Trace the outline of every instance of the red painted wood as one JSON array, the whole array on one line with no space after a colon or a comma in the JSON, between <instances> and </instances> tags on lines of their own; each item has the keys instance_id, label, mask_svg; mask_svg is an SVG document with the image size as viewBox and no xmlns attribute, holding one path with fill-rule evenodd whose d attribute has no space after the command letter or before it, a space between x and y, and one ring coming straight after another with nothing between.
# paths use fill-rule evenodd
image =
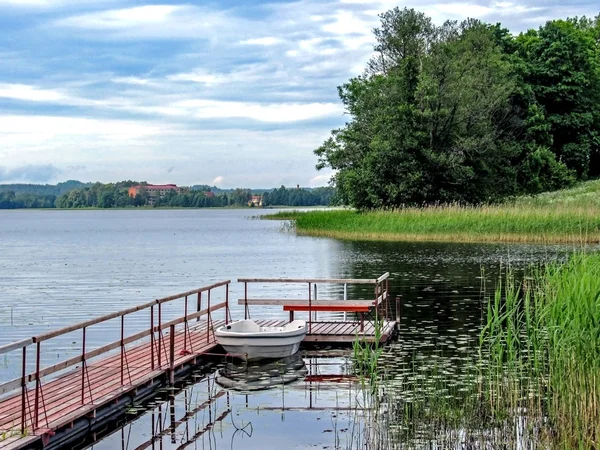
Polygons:
<instances>
[{"instance_id":1,"label":"red painted wood","mask_svg":"<svg viewBox=\"0 0 600 450\"><path fill-rule=\"evenodd\" d=\"M306 311L329 312L368 312L370 308L369 306L357 306L335 305L318 305L310 307L307 305L284 305L283 308L284 311Z\"/></svg>"}]
</instances>

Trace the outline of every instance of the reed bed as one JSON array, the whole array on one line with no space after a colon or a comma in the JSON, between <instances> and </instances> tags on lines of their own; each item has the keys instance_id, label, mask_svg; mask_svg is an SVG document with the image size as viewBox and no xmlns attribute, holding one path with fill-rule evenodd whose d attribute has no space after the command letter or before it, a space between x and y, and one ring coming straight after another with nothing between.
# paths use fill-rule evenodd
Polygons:
<instances>
[{"instance_id":1,"label":"reed bed","mask_svg":"<svg viewBox=\"0 0 600 450\"><path fill-rule=\"evenodd\" d=\"M417 354L398 360L396 351L387 352L378 347L369 350L358 339L354 346L355 368L368 380L363 385L366 401L370 402L372 429L363 435L370 438L363 448L485 448L600 449L600 253L577 253L564 262L553 262L531 269L524 275L517 275L509 270L501 278L484 314L484 322L479 341L458 365L440 352Z\"/></svg>"},{"instance_id":2,"label":"reed bed","mask_svg":"<svg viewBox=\"0 0 600 450\"><path fill-rule=\"evenodd\" d=\"M268 219L293 220L298 234L356 240L485 242L528 242L551 243L576 243L580 244L600 242L600 207L563 206L559 205L552 206L512 205L469 207L456 205L418 208L405 208L396 210L361 212L349 210L311 211L307 212L287 211L267 216Z\"/></svg>"},{"instance_id":3,"label":"reed bed","mask_svg":"<svg viewBox=\"0 0 600 450\"><path fill-rule=\"evenodd\" d=\"M547 416L556 436L555 443L557 448L574 449L594 449L600 447L600 254L574 254L567 262L549 264L534 271L519 284L509 272L505 285L497 290L495 298L488 307L487 322L482 333L481 348L488 356L487 377L489 389L483 390L493 411L526 411L530 415Z\"/></svg>"}]
</instances>

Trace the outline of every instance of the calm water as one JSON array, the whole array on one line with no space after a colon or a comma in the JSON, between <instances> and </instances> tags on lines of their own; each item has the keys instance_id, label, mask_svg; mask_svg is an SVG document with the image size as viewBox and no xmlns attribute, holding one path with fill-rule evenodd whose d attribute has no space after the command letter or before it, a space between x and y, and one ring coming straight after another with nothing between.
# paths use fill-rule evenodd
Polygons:
<instances>
[{"instance_id":1,"label":"calm water","mask_svg":"<svg viewBox=\"0 0 600 450\"><path fill-rule=\"evenodd\" d=\"M503 266L520 268L537 261L561 257L573 249L565 246L345 242L321 238L298 237L279 222L250 219L259 210L30 211L0 211L0 344L6 343L157 298L197 288L217 281L242 277L296 277L375 278L389 270L393 297L401 295L404 303L400 340L392 349L398 357L429 349L442 349L450 362L458 360L478 334L481 318L481 305ZM284 448L345 447L341 440L354 423L347 402L352 402L352 383L337 380L309 385L305 382L249 396L224 391L215 383L213 374L181 392L171 406L158 400L154 409L93 448L136 448L157 432L158 423L172 432L164 432L165 448L179 448L185 441L198 448L264 448L274 430L289 434ZM169 429L166 408L176 408L177 414L219 394L213 405L191 415L191 420ZM322 374L347 374L347 357L318 359L307 373ZM43 358L46 363L77 350L69 335L46 350ZM8 354L0 368L0 380L12 379L19 370L18 361ZM90 337L96 346L106 340L107 330L99 330ZM243 296L241 287L233 282L231 299ZM221 406L230 413L216 422ZM241 311L238 307L232 312L237 319ZM281 404L296 406L287 411ZM307 409L318 403L322 408ZM250 422L254 432L244 426Z\"/></svg>"}]
</instances>

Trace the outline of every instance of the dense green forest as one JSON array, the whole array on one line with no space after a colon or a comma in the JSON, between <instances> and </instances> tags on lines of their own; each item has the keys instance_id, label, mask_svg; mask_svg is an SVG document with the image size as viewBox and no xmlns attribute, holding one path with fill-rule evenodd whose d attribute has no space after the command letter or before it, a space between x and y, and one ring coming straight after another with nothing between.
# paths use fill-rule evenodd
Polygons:
<instances>
[{"instance_id":1,"label":"dense green forest","mask_svg":"<svg viewBox=\"0 0 600 450\"><path fill-rule=\"evenodd\" d=\"M171 192L162 197L151 197L143 192L131 198L128 193L128 187L146 183L128 180L116 183L91 183L69 182L71 189L65 189L61 195L45 194L43 192L57 192L52 190L67 183L60 183L56 186L46 185L0 185L0 209L41 208L115 208L149 206L156 207L208 207L251 206L252 195L262 195L262 206L329 206L333 200L335 192L334 188L328 187L309 189L289 188L251 190L238 188L225 190L207 186L194 186L190 188L183 188L179 193ZM6 186L20 186L24 189L6 190Z\"/></svg>"},{"instance_id":2,"label":"dense green forest","mask_svg":"<svg viewBox=\"0 0 600 450\"><path fill-rule=\"evenodd\" d=\"M59 196L74 189L82 188L91 186L93 183L85 183L74 180L69 180L64 182L60 182L55 185L45 184L44 185L38 184L0 184L0 193L10 191L17 195L22 194L33 194L39 196L45 196L50 195Z\"/></svg>"},{"instance_id":3,"label":"dense green forest","mask_svg":"<svg viewBox=\"0 0 600 450\"><path fill-rule=\"evenodd\" d=\"M343 202L361 209L447 203L490 203L509 197L559 189L600 175L600 19L577 18L549 21L538 29L514 36L499 24L493 25L470 19L463 22L449 21L440 26L434 25L429 17L412 9L396 8L381 15L381 26L374 31L377 42L374 55L368 63L363 75L353 78L337 89L350 119L344 127L332 131L331 136L315 152L319 159L317 168L329 167L335 170L334 183Z\"/></svg>"}]
</instances>

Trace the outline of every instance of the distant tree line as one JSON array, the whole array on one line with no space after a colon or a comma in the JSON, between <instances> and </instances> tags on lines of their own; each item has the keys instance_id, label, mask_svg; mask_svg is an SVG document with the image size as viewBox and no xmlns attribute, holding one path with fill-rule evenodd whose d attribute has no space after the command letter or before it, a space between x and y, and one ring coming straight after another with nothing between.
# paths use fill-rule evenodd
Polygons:
<instances>
[{"instance_id":1,"label":"distant tree line","mask_svg":"<svg viewBox=\"0 0 600 450\"><path fill-rule=\"evenodd\" d=\"M294 188L289 189L282 186L278 189L275 189L271 191L263 193L262 198L262 206L328 206L334 203L335 189L331 187L322 187L309 190Z\"/></svg>"},{"instance_id":2,"label":"distant tree line","mask_svg":"<svg viewBox=\"0 0 600 450\"><path fill-rule=\"evenodd\" d=\"M92 185L92 183L85 183L75 180L69 180L64 182L60 182L55 185L45 184L44 185L38 184L26 184L22 183L14 184L0 184L0 192L13 191L16 195L21 194L33 194L42 196L49 195L59 196L74 189L86 187Z\"/></svg>"},{"instance_id":3,"label":"distant tree line","mask_svg":"<svg viewBox=\"0 0 600 450\"><path fill-rule=\"evenodd\" d=\"M336 171L333 180L341 199L346 203L362 209L455 202L464 203L494 202L507 197L564 188L578 181L600 176L600 19L577 18L549 21L539 28L514 36L499 24L493 25L470 19L462 22L449 21L438 27L425 15L412 9L396 8L381 15L381 26L374 30L376 40L375 53L362 74L338 88L340 98L350 118L345 126L335 130L316 152L319 168L329 167Z\"/></svg>"},{"instance_id":4,"label":"distant tree line","mask_svg":"<svg viewBox=\"0 0 600 450\"><path fill-rule=\"evenodd\" d=\"M55 207L56 195L40 195L20 192L16 193L13 191L4 191L0 193L0 209L9 209L32 208L51 208Z\"/></svg>"},{"instance_id":5,"label":"distant tree line","mask_svg":"<svg viewBox=\"0 0 600 450\"><path fill-rule=\"evenodd\" d=\"M0 209L39 208L116 208L150 206L155 207L189 207L196 208L207 207L254 206L252 199L255 194L252 190L239 188L229 190L216 194L207 186L207 190L184 188L179 192L172 191L163 196L151 196L143 188L134 197L130 196L128 191L130 187L139 185L144 186L148 183L128 180L120 182L104 184L100 183L87 184L79 183L84 187L74 188L58 196L23 192L6 191L0 190ZM262 193L262 206L269 206L304 206L329 205L334 195L334 189L330 187L311 189L288 189L283 187ZM27 190L35 193L35 186L40 186L41 192L45 192L47 186L33 185L22 185L28 186Z\"/></svg>"}]
</instances>

